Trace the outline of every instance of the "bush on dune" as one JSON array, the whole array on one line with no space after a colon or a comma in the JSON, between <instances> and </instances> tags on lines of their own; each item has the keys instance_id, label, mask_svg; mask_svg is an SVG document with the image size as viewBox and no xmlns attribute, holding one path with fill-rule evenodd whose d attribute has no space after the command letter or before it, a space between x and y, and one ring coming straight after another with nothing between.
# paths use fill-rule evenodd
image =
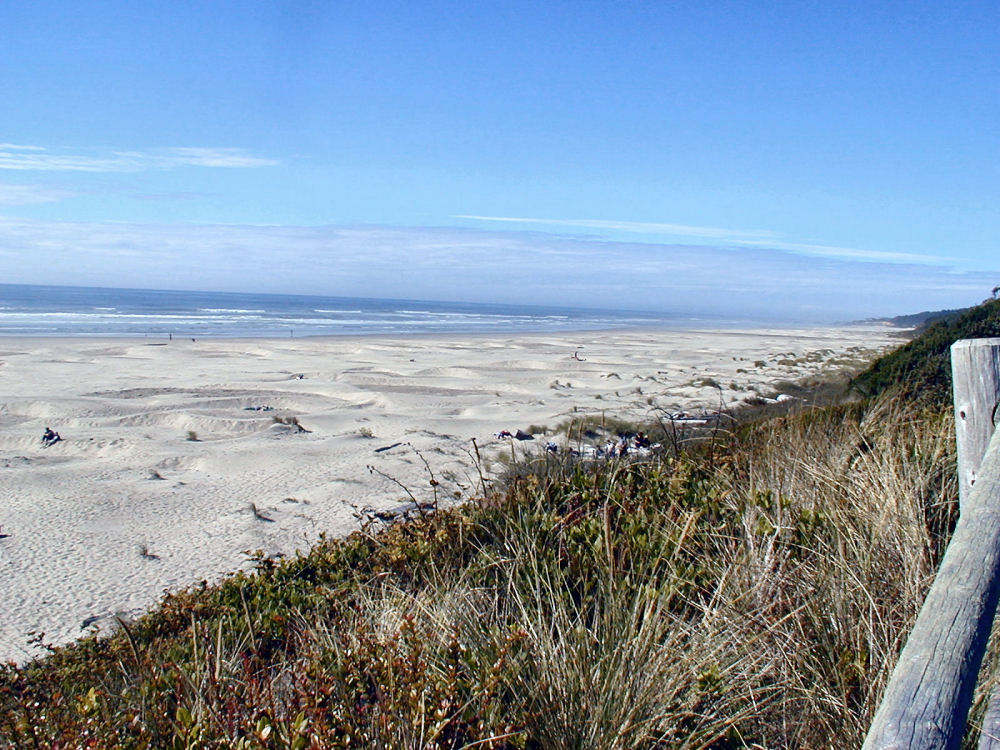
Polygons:
<instances>
[{"instance_id":1,"label":"bush on dune","mask_svg":"<svg viewBox=\"0 0 1000 750\"><path fill-rule=\"evenodd\" d=\"M947 408L951 403L951 387L950 346L959 339L1000 337L1000 300L989 300L957 315L932 323L914 340L876 361L853 380L854 384L862 394L871 397L892 389L900 392L902 396L941 409Z\"/></svg>"}]
</instances>

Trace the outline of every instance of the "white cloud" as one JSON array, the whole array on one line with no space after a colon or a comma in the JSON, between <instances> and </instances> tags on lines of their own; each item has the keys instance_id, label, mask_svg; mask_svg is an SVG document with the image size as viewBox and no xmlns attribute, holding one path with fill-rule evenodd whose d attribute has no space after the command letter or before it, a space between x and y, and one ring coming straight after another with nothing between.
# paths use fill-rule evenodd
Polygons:
<instances>
[{"instance_id":1,"label":"white cloud","mask_svg":"<svg viewBox=\"0 0 1000 750\"><path fill-rule=\"evenodd\" d=\"M777 239L769 242L762 241L740 240L736 243L743 246L754 246L767 247L815 256L837 258L853 259L863 261L915 263L932 264L947 264L953 260L945 256L933 256L921 254L887 251L879 251L833 246L820 244L789 242Z\"/></svg>"},{"instance_id":2,"label":"white cloud","mask_svg":"<svg viewBox=\"0 0 1000 750\"><path fill-rule=\"evenodd\" d=\"M883 262L893 262L939 264L948 263L950 258L892 251L878 251L829 245L820 243L792 241L778 232L763 230L751 230L696 226L666 223L592 219L568 219L505 217L474 215L459 215L454 218L491 222L597 229L607 232L632 233L700 241L709 240L728 242L736 246L755 247L777 249L814 256Z\"/></svg>"},{"instance_id":3,"label":"white cloud","mask_svg":"<svg viewBox=\"0 0 1000 750\"><path fill-rule=\"evenodd\" d=\"M0 205L14 206L19 205L30 205L57 202L73 195L72 191L60 188L30 185L8 184L0 184Z\"/></svg>"},{"instance_id":4,"label":"white cloud","mask_svg":"<svg viewBox=\"0 0 1000 750\"><path fill-rule=\"evenodd\" d=\"M165 168L178 165L185 165L228 168L252 168L278 165L279 161L253 156L242 149L230 148L213 148L180 147L167 149L160 155L149 154L148 158L154 163Z\"/></svg>"},{"instance_id":5,"label":"white cloud","mask_svg":"<svg viewBox=\"0 0 1000 750\"><path fill-rule=\"evenodd\" d=\"M0 169L28 171L72 171L95 172L135 171L136 167L127 167L123 159L113 158L75 155L57 154L45 150L23 153L19 150L0 151Z\"/></svg>"},{"instance_id":6,"label":"white cloud","mask_svg":"<svg viewBox=\"0 0 1000 750\"><path fill-rule=\"evenodd\" d=\"M774 233L765 231L745 230L733 230L724 228L696 226L666 223L592 219L561 219L483 216L475 215L458 215L453 218L469 219L481 221L587 228L632 233L733 240L756 237L760 238L775 237Z\"/></svg>"},{"instance_id":7,"label":"white cloud","mask_svg":"<svg viewBox=\"0 0 1000 750\"><path fill-rule=\"evenodd\" d=\"M105 151L87 152L0 143L0 169L27 171L59 171L82 172L135 172L153 169L169 169L182 166L193 166L223 168L251 168L278 165L278 161L256 156L242 149L232 148L204 148L188 147L168 148L145 151Z\"/></svg>"}]
</instances>

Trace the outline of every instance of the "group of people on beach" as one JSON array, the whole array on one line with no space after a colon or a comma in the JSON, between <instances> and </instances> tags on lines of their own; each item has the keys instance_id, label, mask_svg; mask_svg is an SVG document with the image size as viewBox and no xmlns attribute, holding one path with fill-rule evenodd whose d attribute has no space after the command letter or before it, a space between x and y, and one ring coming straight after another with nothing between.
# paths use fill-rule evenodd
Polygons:
<instances>
[{"instance_id":1,"label":"group of people on beach","mask_svg":"<svg viewBox=\"0 0 1000 750\"><path fill-rule=\"evenodd\" d=\"M587 446L581 450L570 449L569 454L598 459L623 458L631 454L636 455L646 455L655 447L648 436L640 431L633 436L623 434L616 440L610 439L602 446ZM494 434L497 439L534 439L519 429L516 434L504 429ZM545 452L555 454L560 452L560 446L555 441L548 441L544 447Z\"/></svg>"},{"instance_id":2,"label":"group of people on beach","mask_svg":"<svg viewBox=\"0 0 1000 750\"><path fill-rule=\"evenodd\" d=\"M630 440L628 435L621 435L617 441L613 440L608 440L604 446L595 449L595 458L623 458L627 456L631 453L643 453L647 451L651 448L651 441L641 430Z\"/></svg>"}]
</instances>

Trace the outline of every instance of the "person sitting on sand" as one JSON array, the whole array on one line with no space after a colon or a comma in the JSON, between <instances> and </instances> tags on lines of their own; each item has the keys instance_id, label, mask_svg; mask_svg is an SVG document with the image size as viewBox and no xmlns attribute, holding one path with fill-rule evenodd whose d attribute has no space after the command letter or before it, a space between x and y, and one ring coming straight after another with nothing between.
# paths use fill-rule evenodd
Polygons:
<instances>
[{"instance_id":1,"label":"person sitting on sand","mask_svg":"<svg viewBox=\"0 0 1000 750\"><path fill-rule=\"evenodd\" d=\"M619 440L618 445L618 457L624 457L628 454L629 448L628 438L626 436L622 435Z\"/></svg>"},{"instance_id":2,"label":"person sitting on sand","mask_svg":"<svg viewBox=\"0 0 1000 750\"><path fill-rule=\"evenodd\" d=\"M46 427L42 437L42 442L45 447L48 447L60 441L61 439L60 435L48 427Z\"/></svg>"}]
</instances>

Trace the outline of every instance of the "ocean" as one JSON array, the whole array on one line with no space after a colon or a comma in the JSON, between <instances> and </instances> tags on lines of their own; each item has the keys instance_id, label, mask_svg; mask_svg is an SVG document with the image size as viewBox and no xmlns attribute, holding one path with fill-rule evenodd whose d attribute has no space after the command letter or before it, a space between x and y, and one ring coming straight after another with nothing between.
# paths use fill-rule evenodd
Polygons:
<instances>
[{"instance_id":1,"label":"ocean","mask_svg":"<svg viewBox=\"0 0 1000 750\"><path fill-rule=\"evenodd\" d=\"M331 336L346 335L546 332L654 327L689 327L701 324L720 325L720 321L638 312L506 305L292 295L0 284L0 336L104 336L226 338Z\"/></svg>"}]
</instances>

